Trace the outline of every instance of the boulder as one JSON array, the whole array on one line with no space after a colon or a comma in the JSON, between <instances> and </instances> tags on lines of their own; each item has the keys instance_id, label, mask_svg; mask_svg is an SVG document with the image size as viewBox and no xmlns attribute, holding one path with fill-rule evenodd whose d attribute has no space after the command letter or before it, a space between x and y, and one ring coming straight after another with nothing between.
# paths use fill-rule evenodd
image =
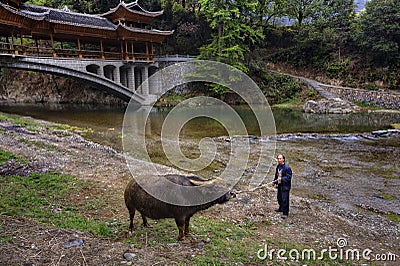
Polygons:
<instances>
[{"instance_id":1,"label":"boulder","mask_svg":"<svg viewBox=\"0 0 400 266\"><path fill-rule=\"evenodd\" d=\"M360 108L351 103L347 101L343 100L339 98L331 98L329 99L325 99L318 101L311 100L305 103L303 107L303 111L306 113L328 114L344 114L356 112Z\"/></svg>"}]
</instances>

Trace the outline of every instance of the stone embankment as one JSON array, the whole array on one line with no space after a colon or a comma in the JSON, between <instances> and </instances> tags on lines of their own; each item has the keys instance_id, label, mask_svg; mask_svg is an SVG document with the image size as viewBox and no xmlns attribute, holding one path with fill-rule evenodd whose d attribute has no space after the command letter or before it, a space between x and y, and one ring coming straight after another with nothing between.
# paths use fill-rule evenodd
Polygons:
<instances>
[{"instance_id":1,"label":"stone embankment","mask_svg":"<svg viewBox=\"0 0 400 266\"><path fill-rule=\"evenodd\" d=\"M289 76L307 83L311 87L317 91L325 99L318 101L308 101L303 107L304 112L311 113L334 113L339 114L356 112L361 109L352 103L363 103L380 107L400 110L400 93L398 92L375 91L353 88L329 85L320 83L314 80L308 79L307 78L290 75Z\"/></svg>"},{"instance_id":2,"label":"stone embankment","mask_svg":"<svg viewBox=\"0 0 400 266\"><path fill-rule=\"evenodd\" d=\"M338 95L342 99L349 101L369 104L385 108L394 109L400 109L400 93L396 92L370 91L372 90L357 89L342 87L335 86L331 86L320 84L323 89L329 93Z\"/></svg>"}]
</instances>

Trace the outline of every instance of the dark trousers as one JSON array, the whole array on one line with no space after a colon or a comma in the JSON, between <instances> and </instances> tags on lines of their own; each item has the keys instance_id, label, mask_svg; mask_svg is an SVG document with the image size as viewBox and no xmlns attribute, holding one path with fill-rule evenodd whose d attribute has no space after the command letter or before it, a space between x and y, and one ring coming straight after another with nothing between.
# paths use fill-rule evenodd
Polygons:
<instances>
[{"instance_id":1,"label":"dark trousers","mask_svg":"<svg viewBox=\"0 0 400 266\"><path fill-rule=\"evenodd\" d=\"M283 216L284 215L288 215L289 213L289 191L291 190L283 190L281 186L278 186L277 197L278 202L279 206L279 210L282 211Z\"/></svg>"}]
</instances>

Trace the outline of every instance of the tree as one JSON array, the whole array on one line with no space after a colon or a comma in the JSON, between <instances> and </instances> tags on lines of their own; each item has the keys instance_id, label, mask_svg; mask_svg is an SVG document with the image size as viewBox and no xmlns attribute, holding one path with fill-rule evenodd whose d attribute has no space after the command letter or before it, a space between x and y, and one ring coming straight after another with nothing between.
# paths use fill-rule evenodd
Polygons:
<instances>
[{"instance_id":1,"label":"tree","mask_svg":"<svg viewBox=\"0 0 400 266\"><path fill-rule=\"evenodd\" d=\"M322 0L313 3L313 10L310 16L310 21L306 23L301 31L300 38L302 38L304 42L310 42L316 44L320 47L324 48L328 53L331 50L338 50L339 60L341 59L340 52L346 45L350 38L352 27L355 17L355 6L353 0Z\"/></svg>"},{"instance_id":2,"label":"tree","mask_svg":"<svg viewBox=\"0 0 400 266\"><path fill-rule=\"evenodd\" d=\"M357 44L367 55L371 56L374 61L382 65L386 65L399 66L400 58L400 1L396 0L372 0L366 3L365 10L360 15L358 19L355 36L355 40Z\"/></svg>"},{"instance_id":3,"label":"tree","mask_svg":"<svg viewBox=\"0 0 400 266\"><path fill-rule=\"evenodd\" d=\"M298 27L300 30L305 20L309 19L314 12L316 4L321 0L287 0L284 7L285 13L288 17L297 19L298 25Z\"/></svg>"},{"instance_id":4,"label":"tree","mask_svg":"<svg viewBox=\"0 0 400 266\"><path fill-rule=\"evenodd\" d=\"M250 21L251 15L255 12L258 1L254 0L200 0L201 10L214 32L211 42L201 48L201 58L213 58L221 62L226 63L237 68L242 71L249 72L243 62L245 58L245 53L249 51L249 44L255 43L258 39L263 38L262 30L252 27Z\"/></svg>"},{"instance_id":5,"label":"tree","mask_svg":"<svg viewBox=\"0 0 400 266\"><path fill-rule=\"evenodd\" d=\"M281 17L283 14L283 10L284 4L287 2L284 0L259 0L256 11L256 15L258 16L259 23L263 26L269 22L273 17Z\"/></svg>"}]
</instances>

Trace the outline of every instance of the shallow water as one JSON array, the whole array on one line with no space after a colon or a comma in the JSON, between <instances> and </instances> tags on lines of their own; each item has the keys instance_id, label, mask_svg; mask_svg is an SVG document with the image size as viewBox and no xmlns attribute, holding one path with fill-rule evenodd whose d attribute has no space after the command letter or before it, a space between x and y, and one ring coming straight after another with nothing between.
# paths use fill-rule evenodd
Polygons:
<instances>
[{"instance_id":1,"label":"shallow water","mask_svg":"<svg viewBox=\"0 0 400 266\"><path fill-rule=\"evenodd\" d=\"M54 104L1 104L0 111L14 114L30 116L36 118L59 123L63 123L74 126L93 129L93 133L86 133L89 138L102 144L108 145L121 150L121 133L124 116L126 108L122 107L113 107L86 105ZM310 132L317 133L350 133L369 132L375 130L389 128L391 123L400 123L400 113L362 113L341 115L327 114L323 115L313 114L306 114L297 109L276 109L272 109L277 134L288 133ZM181 129L181 137L190 139L192 138L213 137L222 136L227 134L223 126L214 120L201 117L190 121ZM159 109L153 108L149 115L149 125L147 129L153 134L159 136L164 120L170 109ZM258 125L251 111L248 107L242 106L234 107L245 123L249 135L259 135ZM136 114L140 115L142 111L139 107Z\"/></svg>"}]
</instances>

